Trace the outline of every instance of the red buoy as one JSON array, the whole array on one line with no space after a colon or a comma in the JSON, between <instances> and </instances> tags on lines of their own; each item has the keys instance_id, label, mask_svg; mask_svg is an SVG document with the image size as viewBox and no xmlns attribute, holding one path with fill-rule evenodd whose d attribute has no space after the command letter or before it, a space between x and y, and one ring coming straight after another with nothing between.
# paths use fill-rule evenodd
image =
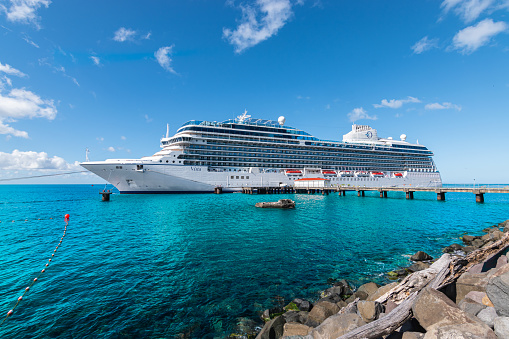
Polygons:
<instances>
[{"instance_id":1,"label":"red buoy","mask_svg":"<svg viewBox=\"0 0 509 339\"><path fill-rule=\"evenodd\" d=\"M45 272L45 269L44 269L40 272L43 273Z\"/></svg>"},{"instance_id":2,"label":"red buoy","mask_svg":"<svg viewBox=\"0 0 509 339\"><path fill-rule=\"evenodd\" d=\"M38 281L37 280L37 278L34 278L34 282Z\"/></svg>"},{"instance_id":3,"label":"red buoy","mask_svg":"<svg viewBox=\"0 0 509 339\"><path fill-rule=\"evenodd\" d=\"M30 287L26 287L26 289L24 290L29 291Z\"/></svg>"},{"instance_id":4,"label":"red buoy","mask_svg":"<svg viewBox=\"0 0 509 339\"><path fill-rule=\"evenodd\" d=\"M21 301L23 297L21 295L18 299L18 301Z\"/></svg>"},{"instance_id":5,"label":"red buoy","mask_svg":"<svg viewBox=\"0 0 509 339\"><path fill-rule=\"evenodd\" d=\"M7 314L7 316L9 316L13 314L13 310L9 310Z\"/></svg>"}]
</instances>

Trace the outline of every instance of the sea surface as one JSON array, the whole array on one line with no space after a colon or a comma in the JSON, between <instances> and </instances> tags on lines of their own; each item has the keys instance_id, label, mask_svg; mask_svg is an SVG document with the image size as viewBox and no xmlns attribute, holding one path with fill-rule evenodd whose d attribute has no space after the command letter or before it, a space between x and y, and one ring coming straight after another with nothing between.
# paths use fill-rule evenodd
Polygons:
<instances>
[{"instance_id":1,"label":"sea surface","mask_svg":"<svg viewBox=\"0 0 509 339\"><path fill-rule=\"evenodd\" d=\"M52 261L15 310L0 326L0 338L220 338L242 331L238 324L261 323L258 316L264 309L288 303L295 297L317 300L319 291L328 287L331 279L346 279L356 286L369 281L386 282L386 272L409 265L409 256L422 249L436 258L444 247L457 241L463 233L480 234L482 229L509 219L509 194L485 194L485 204L476 203L474 194L448 193L444 202L437 201L435 193L415 193L415 200L406 200L404 193L389 192L389 198L381 199L377 192L366 192L366 197L357 197L356 192L348 192L346 197L298 194L278 195L211 194L153 195L112 195L110 202L102 202L98 193L105 185L0 185L0 322L16 303L17 299L45 266L59 242L65 227L64 214L71 214L67 232ZM291 197L298 206L292 210L256 209L254 203L275 200Z\"/></svg>"}]
</instances>

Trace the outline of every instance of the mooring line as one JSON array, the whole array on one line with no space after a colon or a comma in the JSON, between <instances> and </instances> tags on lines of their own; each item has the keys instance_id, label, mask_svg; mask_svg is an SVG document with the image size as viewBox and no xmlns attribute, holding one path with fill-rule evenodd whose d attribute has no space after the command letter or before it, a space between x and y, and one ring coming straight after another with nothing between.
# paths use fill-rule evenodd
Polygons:
<instances>
[{"instance_id":1,"label":"mooring line","mask_svg":"<svg viewBox=\"0 0 509 339\"><path fill-rule=\"evenodd\" d=\"M20 297L18 297L17 301L13 308L7 312L7 314L0 324L0 327L7 319L7 318L13 314L15 309L20 303L23 299L24 296L29 292L31 287L37 282L40 277L46 270L54 257L66 234L68 224L70 216L67 213L64 217L65 223L66 223L63 234L58 244L54 250L51 256L51 257L45 265L45 269L44 267L37 276L32 281L30 285L26 287L23 293Z\"/></svg>"}]
</instances>

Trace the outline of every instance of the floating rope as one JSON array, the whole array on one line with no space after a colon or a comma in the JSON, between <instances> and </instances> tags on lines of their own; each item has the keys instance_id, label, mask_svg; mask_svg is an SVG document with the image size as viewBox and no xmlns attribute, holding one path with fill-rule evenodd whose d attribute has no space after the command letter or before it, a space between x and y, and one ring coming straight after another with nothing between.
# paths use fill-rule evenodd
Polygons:
<instances>
[{"instance_id":1,"label":"floating rope","mask_svg":"<svg viewBox=\"0 0 509 339\"><path fill-rule=\"evenodd\" d=\"M86 171L76 171L72 172L60 173L44 175L40 175L23 177L12 178L0 179L0 181L8 181L25 179L38 178L43 177L47 177L64 175L80 173L89 172L85 170Z\"/></svg>"},{"instance_id":2,"label":"floating rope","mask_svg":"<svg viewBox=\"0 0 509 339\"><path fill-rule=\"evenodd\" d=\"M0 223L5 222L24 222L35 221L48 220L52 220L57 218L49 217L51 218L44 218L28 219L15 219L11 220L11 219L4 220L0 220Z\"/></svg>"},{"instance_id":3,"label":"floating rope","mask_svg":"<svg viewBox=\"0 0 509 339\"><path fill-rule=\"evenodd\" d=\"M66 224L64 230L63 234L58 244L51 255L51 257L45 265L45 266L39 273L32 281L30 285L26 287L22 295L18 297L17 301L13 308L7 312L7 314L0 324L0 327L7 319L7 318L13 314L15 309L20 303L23 299L24 296L29 292L31 287L37 282L40 277L46 270L49 266L64 238L65 237L68 224L70 218L69 214L66 214L64 218Z\"/></svg>"}]
</instances>

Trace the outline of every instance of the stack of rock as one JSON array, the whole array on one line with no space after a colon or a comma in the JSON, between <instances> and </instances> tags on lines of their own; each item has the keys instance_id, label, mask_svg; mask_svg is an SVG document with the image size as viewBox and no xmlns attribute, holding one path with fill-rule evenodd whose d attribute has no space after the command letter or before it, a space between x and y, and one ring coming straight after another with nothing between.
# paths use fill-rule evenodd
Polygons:
<instances>
[{"instance_id":1,"label":"stack of rock","mask_svg":"<svg viewBox=\"0 0 509 339\"><path fill-rule=\"evenodd\" d=\"M480 264L473 266L459 277L454 285L441 292L428 286L421 290L413 302L411 311L412 317L387 337L387 339L401 338L405 339L452 338L509 338L509 263L506 255L500 254ZM265 339L272 338L299 339L330 339L344 336L348 338L348 332L384 317L390 317L392 312L398 305L390 300L384 303L378 302L384 294L399 287L399 281L381 287L372 282L362 285L355 292L347 281L343 280L322 292L321 299L314 303L297 298L283 308L272 312L268 310L264 312L265 325L256 338ZM479 237L464 236L463 240L467 246L456 247L451 250L468 253L470 245L475 250L501 239L505 233L509 233L509 219L495 227L484 230L486 235ZM410 259L417 262L406 271L415 272L429 267L428 261L433 259L423 252L419 252Z\"/></svg>"}]
</instances>

